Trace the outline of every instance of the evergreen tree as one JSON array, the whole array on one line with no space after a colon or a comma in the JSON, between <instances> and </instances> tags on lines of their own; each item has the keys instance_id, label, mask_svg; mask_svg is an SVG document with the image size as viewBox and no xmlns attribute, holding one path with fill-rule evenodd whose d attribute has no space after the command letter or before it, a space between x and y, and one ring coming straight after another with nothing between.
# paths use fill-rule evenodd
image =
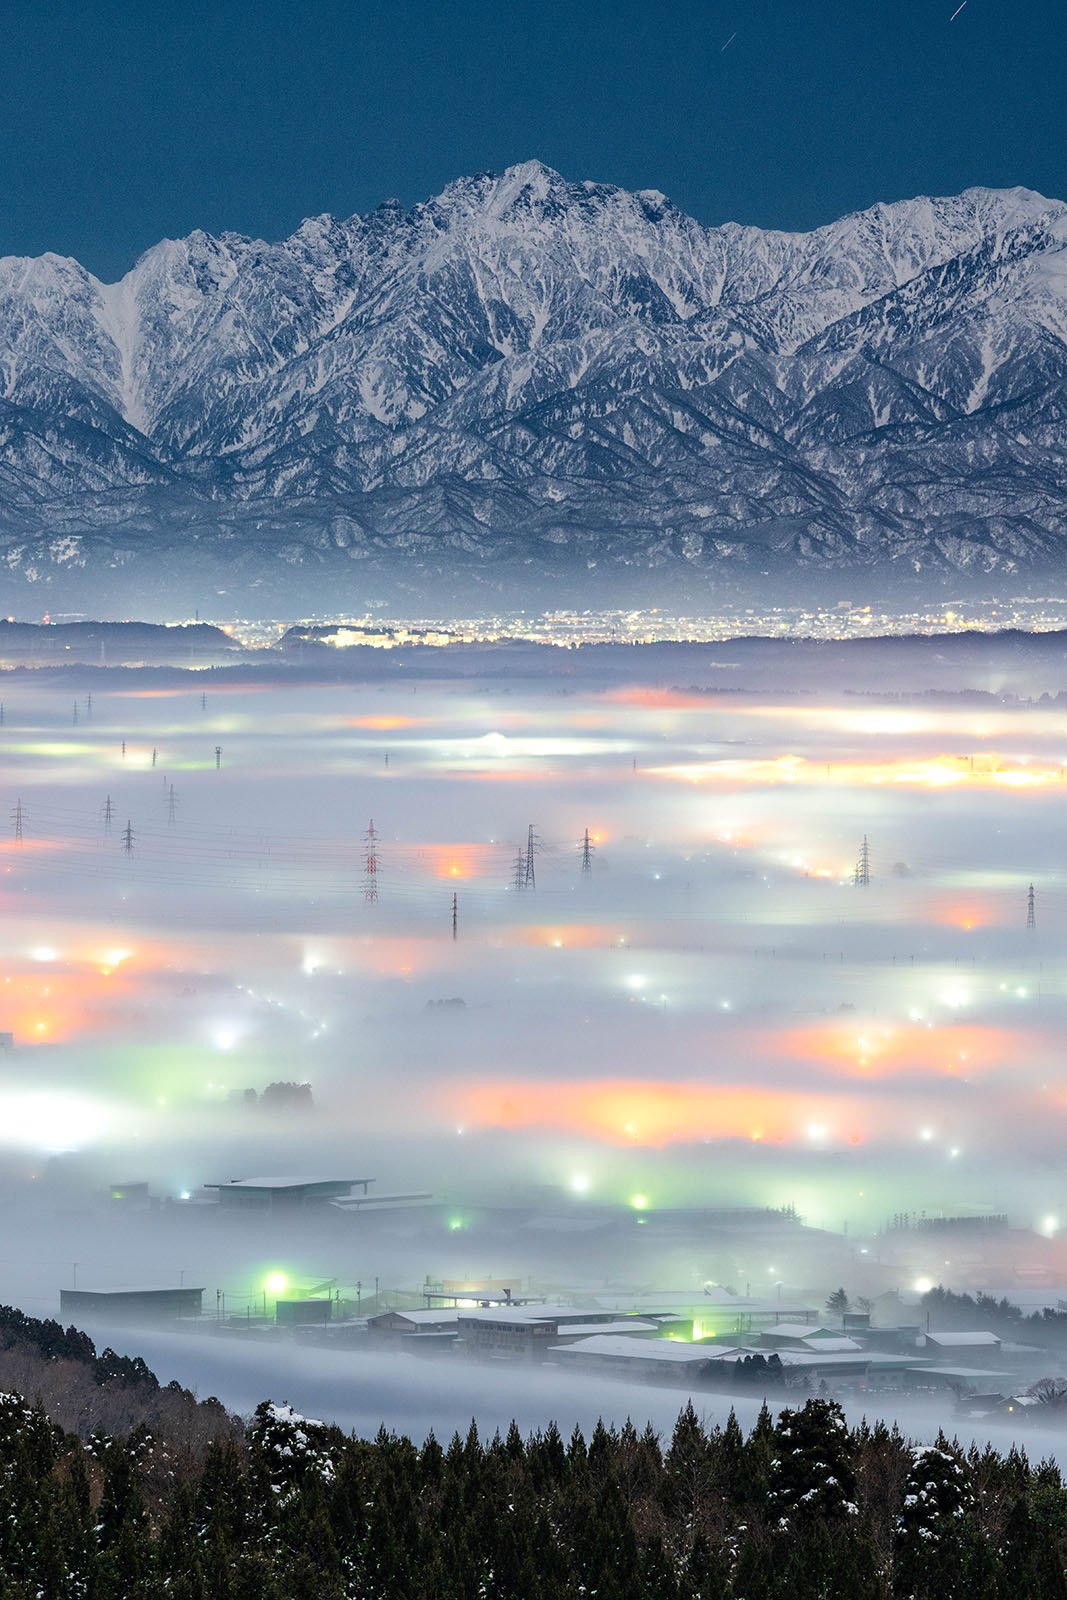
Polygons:
<instances>
[{"instance_id":1,"label":"evergreen tree","mask_svg":"<svg viewBox=\"0 0 1067 1600\"><path fill-rule=\"evenodd\" d=\"M854 1445L838 1403L820 1399L809 1399L802 1409L782 1411L774 1436L776 1454L770 1464L769 1506L780 1523L790 1524L798 1520L832 1522L856 1514L856 1480L853 1462Z\"/></svg>"},{"instance_id":2,"label":"evergreen tree","mask_svg":"<svg viewBox=\"0 0 1067 1600\"><path fill-rule=\"evenodd\" d=\"M913 1447L894 1535L894 1567L897 1590L908 1600L944 1595L963 1582L978 1531L969 1519L975 1502L971 1471L958 1454L941 1445Z\"/></svg>"}]
</instances>

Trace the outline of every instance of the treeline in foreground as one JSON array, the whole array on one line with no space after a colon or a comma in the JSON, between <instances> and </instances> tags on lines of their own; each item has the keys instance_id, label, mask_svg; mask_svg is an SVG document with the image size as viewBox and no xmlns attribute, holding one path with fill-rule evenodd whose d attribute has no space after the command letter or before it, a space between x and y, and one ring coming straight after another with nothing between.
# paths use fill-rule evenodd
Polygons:
<instances>
[{"instance_id":1,"label":"treeline in foreground","mask_svg":"<svg viewBox=\"0 0 1067 1600\"><path fill-rule=\"evenodd\" d=\"M836 1403L816 1398L774 1420L766 1409L747 1438L734 1418L709 1431L687 1405L668 1443L628 1425L563 1439L554 1427L524 1439L513 1425L505 1438L454 1437L447 1448L384 1433L368 1442L269 1402L260 1406L246 1430L230 1429L200 1454L163 1447L143 1424L122 1440L96 1432L85 1441L50 1422L43 1407L3 1394L0 1404L0 1600L454 1600L862 1600L893 1596L935 1600L1062 1600L1067 1494L1056 1467L948 1443L918 1449L882 1425L849 1429Z\"/></svg>"}]
</instances>

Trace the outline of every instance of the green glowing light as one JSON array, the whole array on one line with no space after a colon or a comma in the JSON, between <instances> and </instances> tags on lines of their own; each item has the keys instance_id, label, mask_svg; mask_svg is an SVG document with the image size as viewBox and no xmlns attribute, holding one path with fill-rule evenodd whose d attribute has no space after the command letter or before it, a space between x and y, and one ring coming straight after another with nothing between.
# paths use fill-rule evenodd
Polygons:
<instances>
[{"instance_id":1,"label":"green glowing light","mask_svg":"<svg viewBox=\"0 0 1067 1600\"><path fill-rule=\"evenodd\" d=\"M269 1272L264 1281L264 1285L269 1294L280 1295L288 1288L289 1280L286 1273L279 1270Z\"/></svg>"},{"instance_id":2,"label":"green glowing light","mask_svg":"<svg viewBox=\"0 0 1067 1600\"><path fill-rule=\"evenodd\" d=\"M464 1225L462 1218L454 1217L449 1220L448 1226L451 1231L458 1231L462 1229Z\"/></svg>"},{"instance_id":3,"label":"green glowing light","mask_svg":"<svg viewBox=\"0 0 1067 1600\"><path fill-rule=\"evenodd\" d=\"M631 1209L638 1211L642 1211L647 1209L649 1205L649 1200L646 1194L638 1193L631 1196L629 1202Z\"/></svg>"}]
</instances>

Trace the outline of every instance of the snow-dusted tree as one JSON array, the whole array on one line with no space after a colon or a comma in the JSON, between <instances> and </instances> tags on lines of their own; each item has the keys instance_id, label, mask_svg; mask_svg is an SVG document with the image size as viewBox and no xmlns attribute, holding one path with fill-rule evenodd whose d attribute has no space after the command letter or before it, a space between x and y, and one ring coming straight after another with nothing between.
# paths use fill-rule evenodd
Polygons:
<instances>
[{"instance_id":1,"label":"snow-dusted tree","mask_svg":"<svg viewBox=\"0 0 1067 1600\"><path fill-rule=\"evenodd\" d=\"M903 1500L894 1531L895 1590L904 1600L938 1594L951 1594L964 1577L968 1546L974 1536L967 1517L975 1500L969 1467L942 1437L936 1445L913 1447L904 1486Z\"/></svg>"},{"instance_id":2,"label":"snow-dusted tree","mask_svg":"<svg viewBox=\"0 0 1067 1600\"><path fill-rule=\"evenodd\" d=\"M267 1401L257 1407L248 1436L255 1465L269 1480L277 1505L281 1505L310 1478L331 1482L335 1475L335 1455L344 1438L337 1429L322 1422L303 1417L288 1405Z\"/></svg>"},{"instance_id":3,"label":"snow-dusted tree","mask_svg":"<svg viewBox=\"0 0 1067 1600\"><path fill-rule=\"evenodd\" d=\"M853 1466L854 1442L847 1427L841 1407L835 1402L815 1397L798 1410L783 1410L775 1429L770 1474L769 1504L781 1528L799 1520L839 1521L855 1514L856 1479Z\"/></svg>"}]
</instances>

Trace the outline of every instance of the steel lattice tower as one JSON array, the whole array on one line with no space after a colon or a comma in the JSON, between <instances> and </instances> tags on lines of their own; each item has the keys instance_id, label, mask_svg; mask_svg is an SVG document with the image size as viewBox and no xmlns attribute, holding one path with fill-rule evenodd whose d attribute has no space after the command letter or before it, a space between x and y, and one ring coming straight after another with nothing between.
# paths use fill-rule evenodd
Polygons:
<instances>
[{"instance_id":1,"label":"steel lattice tower","mask_svg":"<svg viewBox=\"0 0 1067 1600\"><path fill-rule=\"evenodd\" d=\"M1029 886L1027 898L1027 918L1026 925L1028 930L1036 930L1035 901L1035 890L1032 882Z\"/></svg>"},{"instance_id":2,"label":"steel lattice tower","mask_svg":"<svg viewBox=\"0 0 1067 1600\"><path fill-rule=\"evenodd\" d=\"M870 853L868 837L864 835L859 858L854 871L853 880L857 886L869 886L871 881L870 870Z\"/></svg>"},{"instance_id":3,"label":"steel lattice tower","mask_svg":"<svg viewBox=\"0 0 1067 1600\"><path fill-rule=\"evenodd\" d=\"M528 828L528 832L524 866L524 887L536 889L536 882L534 858L539 845L532 822Z\"/></svg>"},{"instance_id":4,"label":"steel lattice tower","mask_svg":"<svg viewBox=\"0 0 1067 1600\"><path fill-rule=\"evenodd\" d=\"M363 892L365 902L369 904L378 903L378 882L379 860L377 848L378 835L372 818L364 835L365 845Z\"/></svg>"},{"instance_id":5,"label":"steel lattice tower","mask_svg":"<svg viewBox=\"0 0 1067 1600\"><path fill-rule=\"evenodd\" d=\"M588 828L586 828L579 846L582 873L591 873L593 857L595 850L595 846L591 840Z\"/></svg>"}]
</instances>

